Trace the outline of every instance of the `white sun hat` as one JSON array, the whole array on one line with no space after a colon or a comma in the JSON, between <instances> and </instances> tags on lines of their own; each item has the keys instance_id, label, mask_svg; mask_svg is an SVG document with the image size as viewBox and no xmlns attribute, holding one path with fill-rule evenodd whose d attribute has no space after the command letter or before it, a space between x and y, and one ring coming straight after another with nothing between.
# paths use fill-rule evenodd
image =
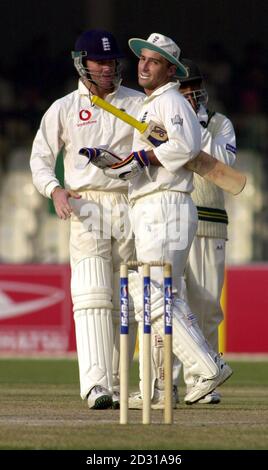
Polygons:
<instances>
[{"instance_id":1,"label":"white sun hat","mask_svg":"<svg viewBox=\"0 0 268 470\"><path fill-rule=\"evenodd\" d=\"M157 52L162 56L168 61L173 64L177 66L176 75L178 78L183 77L183 78L188 76L187 70L179 60L181 51L175 42L170 38L163 35L159 33L152 33L147 40L142 39L138 38L133 38L128 41L129 46L136 56L141 57L141 50L144 48Z\"/></svg>"}]
</instances>

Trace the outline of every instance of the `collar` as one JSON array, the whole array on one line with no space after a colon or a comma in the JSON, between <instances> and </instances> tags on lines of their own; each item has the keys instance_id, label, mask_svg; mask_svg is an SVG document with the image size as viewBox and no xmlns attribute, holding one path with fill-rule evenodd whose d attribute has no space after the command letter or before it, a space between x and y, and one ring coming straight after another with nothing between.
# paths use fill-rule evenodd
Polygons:
<instances>
[{"instance_id":1,"label":"collar","mask_svg":"<svg viewBox=\"0 0 268 470\"><path fill-rule=\"evenodd\" d=\"M153 91L153 92L150 96L146 96L145 100L144 98L144 103L146 103L148 102L155 97L160 95L164 92L169 89L175 88L179 89L179 81L175 81L177 82L169 82Z\"/></svg>"},{"instance_id":2,"label":"collar","mask_svg":"<svg viewBox=\"0 0 268 470\"><path fill-rule=\"evenodd\" d=\"M93 94L90 91L86 86L81 79L79 79L78 84L78 90L80 95L83 96L89 96ZM111 97L115 95L118 91L121 84L121 80L119 83L111 93L107 94L106 98L104 99L107 99L107 97Z\"/></svg>"},{"instance_id":3,"label":"collar","mask_svg":"<svg viewBox=\"0 0 268 470\"><path fill-rule=\"evenodd\" d=\"M199 122L205 122L203 123L207 124L208 118L208 113L205 107L201 104L199 109L197 113L197 115Z\"/></svg>"}]
</instances>

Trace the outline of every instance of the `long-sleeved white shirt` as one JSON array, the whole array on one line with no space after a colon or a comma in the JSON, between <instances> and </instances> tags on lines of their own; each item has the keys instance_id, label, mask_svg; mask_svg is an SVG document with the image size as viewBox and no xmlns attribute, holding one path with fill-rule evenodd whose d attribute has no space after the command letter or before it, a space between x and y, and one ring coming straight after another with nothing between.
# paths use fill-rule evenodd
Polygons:
<instances>
[{"instance_id":1,"label":"long-sleeved white shirt","mask_svg":"<svg viewBox=\"0 0 268 470\"><path fill-rule=\"evenodd\" d=\"M205 180L201 176L194 174L194 190L192 194L192 198L198 209L198 215L199 219L198 226L197 235L200 236L223 238L227 239L227 215L225 211L224 196L224 191L212 183ZM224 163L231 166L234 164L236 157L236 140L234 128L230 120L225 116L219 113L215 113L210 119L206 128L201 127L202 135L202 149ZM201 109L198 115L199 120L207 123L208 117L206 110Z\"/></svg>"},{"instance_id":2,"label":"long-sleeved white shirt","mask_svg":"<svg viewBox=\"0 0 268 470\"><path fill-rule=\"evenodd\" d=\"M196 156L200 152L201 144L201 138L200 125L196 116L192 108L182 95L178 94L178 83L171 82L154 91L150 96L146 97L143 102L141 111L139 115L139 120L145 122L153 121L166 129L168 137L168 141L153 149L154 153L163 166L162 167L151 165L147 171L130 181L130 199L133 199L162 190L169 190L183 192L191 192L193 189L193 176L192 172L183 167L187 162ZM133 150L149 150L153 147L143 141L142 135L135 131L134 135Z\"/></svg>"},{"instance_id":3,"label":"long-sleeved white shirt","mask_svg":"<svg viewBox=\"0 0 268 470\"><path fill-rule=\"evenodd\" d=\"M52 190L60 184L55 175L56 158L61 150L63 152L65 181L65 188L74 190L89 189L112 191L117 190L126 190L128 184L124 181L110 179L104 175L103 171L90 164L83 169L77 168L77 160L83 158L77 154L82 147L97 147L101 145L107 145L110 150L123 158L127 157L131 153L133 138L133 129L128 125L101 108L91 105L89 91L81 81L79 81L78 89L71 93L57 100L52 104L43 117L40 126L33 143L30 161L34 184L41 194L50 198ZM145 94L134 90L121 86L106 97L107 101L132 115L137 116Z\"/></svg>"}]
</instances>

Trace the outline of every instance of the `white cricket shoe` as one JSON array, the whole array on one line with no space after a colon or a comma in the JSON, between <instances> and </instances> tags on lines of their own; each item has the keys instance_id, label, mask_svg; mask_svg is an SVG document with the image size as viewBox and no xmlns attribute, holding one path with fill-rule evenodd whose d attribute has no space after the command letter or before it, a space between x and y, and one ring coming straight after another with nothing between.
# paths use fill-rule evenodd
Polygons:
<instances>
[{"instance_id":1,"label":"white cricket shoe","mask_svg":"<svg viewBox=\"0 0 268 470\"><path fill-rule=\"evenodd\" d=\"M88 403L88 407L91 409L104 409L111 408L113 404L113 402L112 397L109 391L105 388L99 385L95 385L90 391L87 397Z\"/></svg>"},{"instance_id":2,"label":"white cricket shoe","mask_svg":"<svg viewBox=\"0 0 268 470\"><path fill-rule=\"evenodd\" d=\"M221 402L221 394L214 390L203 398L198 401L197 403L204 404L217 404Z\"/></svg>"},{"instance_id":3,"label":"white cricket shoe","mask_svg":"<svg viewBox=\"0 0 268 470\"><path fill-rule=\"evenodd\" d=\"M233 372L229 365L225 363L220 354L215 357L215 362L218 364L219 372L217 376L211 379L207 379L199 376L196 378L195 382L190 389L186 395L184 400L187 405L190 405L197 402L204 397L209 394L219 386L225 382L232 374Z\"/></svg>"}]
</instances>

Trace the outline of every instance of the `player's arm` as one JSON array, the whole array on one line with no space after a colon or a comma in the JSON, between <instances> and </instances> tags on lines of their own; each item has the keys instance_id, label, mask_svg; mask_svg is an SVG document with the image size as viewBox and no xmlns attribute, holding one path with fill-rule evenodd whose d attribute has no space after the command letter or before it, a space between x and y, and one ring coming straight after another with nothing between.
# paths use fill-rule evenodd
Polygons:
<instances>
[{"instance_id":1,"label":"player's arm","mask_svg":"<svg viewBox=\"0 0 268 470\"><path fill-rule=\"evenodd\" d=\"M56 176L55 171L56 159L63 146L63 142L60 137L61 131L59 112L58 106L54 103L48 110L43 117L33 143L30 159L30 165L34 184L38 191L44 196L49 198L51 197L51 193L55 187L60 186L60 184Z\"/></svg>"},{"instance_id":2,"label":"player's arm","mask_svg":"<svg viewBox=\"0 0 268 470\"><path fill-rule=\"evenodd\" d=\"M153 150L155 156L164 167L170 172L175 173L179 170L191 160L197 156L201 148L201 136L200 125L195 114L192 109L189 103L180 96L173 95L175 100L169 98L168 100L162 99L159 106L159 116L162 121L163 125L167 132L168 140L158 147Z\"/></svg>"},{"instance_id":3,"label":"player's arm","mask_svg":"<svg viewBox=\"0 0 268 470\"><path fill-rule=\"evenodd\" d=\"M234 129L232 124L230 120L222 115L220 115L220 120L219 118L213 130L213 134L209 131L209 127L203 127L201 124L202 146L207 152L220 161L228 165L233 166L235 162L236 158L236 138Z\"/></svg>"},{"instance_id":4,"label":"player's arm","mask_svg":"<svg viewBox=\"0 0 268 470\"><path fill-rule=\"evenodd\" d=\"M34 185L41 194L48 198L52 198L58 217L65 219L69 217L72 211L72 208L69 202L69 197L81 198L75 192L61 188L60 183L57 178L55 172L56 159L63 146L63 142L61 138L62 128L60 117L60 112L57 102L51 106L42 119L40 126L33 143L30 160L30 164Z\"/></svg>"},{"instance_id":5,"label":"player's arm","mask_svg":"<svg viewBox=\"0 0 268 470\"><path fill-rule=\"evenodd\" d=\"M53 189L51 193L51 197L53 201L56 213L57 213L58 217L64 220L68 219L71 215L72 211L72 206L70 205L69 198L71 198L80 199L81 197L79 194L72 190L68 190L63 188L59 186L58 186Z\"/></svg>"}]
</instances>

